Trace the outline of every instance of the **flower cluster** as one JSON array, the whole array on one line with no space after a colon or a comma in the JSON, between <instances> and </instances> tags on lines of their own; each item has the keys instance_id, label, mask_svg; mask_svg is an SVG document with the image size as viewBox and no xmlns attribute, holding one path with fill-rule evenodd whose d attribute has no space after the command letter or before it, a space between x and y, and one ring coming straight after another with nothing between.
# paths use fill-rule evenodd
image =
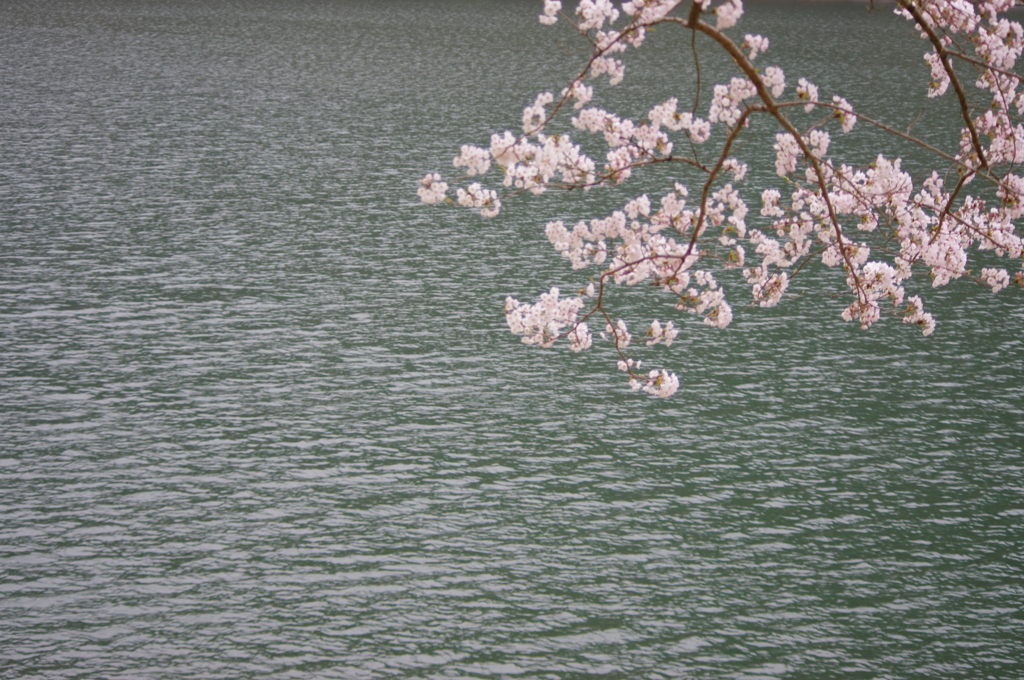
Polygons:
<instances>
[{"instance_id":1,"label":"flower cluster","mask_svg":"<svg viewBox=\"0 0 1024 680\"><path fill-rule=\"evenodd\" d=\"M655 127L662 126L671 131L687 131L691 140L699 144L707 141L711 133L711 123L688 112L677 112L678 100L675 98L671 98L666 101L653 107L648 115L648 119Z\"/></svg>"},{"instance_id":2,"label":"flower cluster","mask_svg":"<svg viewBox=\"0 0 1024 680\"><path fill-rule=\"evenodd\" d=\"M465 207L478 208L483 217L492 217L497 215L500 210L501 202L495 190L482 187L479 183L473 183L465 188L459 187L456 191L458 204Z\"/></svg>"},{"instance_id":3,"label":"flower cluster","mask_svg":"<svg viewBox=\"0 0 1024 680\"><path fill-rule=\"evenodd\" d=\"M715 13L717 17L716 28L718 30L731 28L736 25L743 13L743 6L741 0L730 0L717 7Z\"/></svg>"},{"instance_id":4,"label":"flower cluster","mask_svg":"<svg viewBox=\"0 0 1024 680\"><path fill-rule=\"evenodd\" d=\"M771 92L772 96L776 98L781 97L785 89L785 79L784 72L779 68L775 66L769 66L764 70L763 79L764 84L768 87Z\"/></svg>"},{"instance_id":5,"label":"flower cluster","mask_svg":"<svg viewBox=\"0 0 1024 680\"><path fill-rule=\"evenodd\" d=\"M647 334L646 346L651 346L663 342L666 347L670 346L677 336L679 332L671 320L663 327L656 318L652 322Z\"/></svg>"},{"instance_id":6,"label":"flower cluster","mask_svg":"<svg viewBox=\"0 0 1024 680\"><path fill-rule=\"evenodd\" d=\"M837 95L833 97L833 103L835 110L835 117L840 121L843 133L849 133L853 128L856 123L856 116L850 104L842 97Z\"/></svg>"},{"instance_id":7,"label":"flower cluster","mask_svg":"<svg viewBox=\"0 0 1024 680\"><path fill-rule=\"evenodd\" d=\"M430 173L420 180L421 187L417 190L418 195L423 202L429 204L434 204L444 201L449 187L447 183L443 181L440 173Z\"/></svg>"},{"instance_id":8,"label":"flower cluster","mask_svg":"<svg viewBox=\"0 0 1024 680\"><path fill-rule=\"evenodd\" d=\"M767 51L769 44L768 38L760 35L745 34L744 41L741 46L748 51L748 57L751 61L755 60L758 55Z\"/></svg>"},{"instance_id":9,"label":"flower cluster","mask_svg":"<svg viewBox=\"0 0 1024 680\"><path fill-rule=\"evenodd\" d=\"M585 304L581 298L560 298L560 290L555 286L540 296L540 301L533 305L522 303L511 297L505 299L505 314L507 323L512 332L522 336L522 343L550 347L564 335L563 329L569 326L579 351L591 345L592 339L585 324L577 324L578 313Z\"/></svg>"},{"instance_id":10,"label":"flower cluster","mask_svg":"<svg viewBox=\"0 0 1024 680\"><path fill-rule=\"evenodd\" d=\"M679 4L680 0L632 0L623 3L622 8L625 14L633 18L633 23L641 27L660 22Z\"/></svg>"},{"instance_id":11,"label":"flower cluster","mask_svg":"<svg viewBox=\"0 0 1024 680\"><path fill-rule=\"evenodd\" d=\"M460 155L453 159L453 165L456 167L465 166L467 169L467 175L471 176L486 173L490 167L491 158L490 154L487 150L467 144L462 146Z\"/></svg>"},{"instance_id":12,"label":"flower cluster","mask_svg":"<svg viewBox=\"0 0 1024 680\"><path fill-rule=\"evenodd\" d=\"M561 4L560 0L545 0L544 13L539 17L540 23L547 25L553 25L557 20L557 16L561 8Z\"/></svg>"},{"instance_id":13,"label":"flower cluster","mask_svg":"<svg viewBox=\"0 0 1024 680\"><path fill-rule=\"evenodd\" d=\"M1008 272L1002 268L983 268L981 272L981 278L983 282L991 287L994 292L998 292L1010 285L1010 280Z\"/></svg>"},{"instance_id":14,"label":"flower cluster","mask_svg":"<svg viewBox=\"0 0 1024 680\"><path fill-rule=\"evenodd\" d=\"M919 296L914 296L908 299L908 306L905 311L903 319L905 323L921 326L923 335L928 336L935 330L935 321L932 315L923 311L923 304Z\"/></svg>"},{"instance_id":15,"label":"flower cluster","mask_svg":"<svg viewBox=\"0 0 1024 680\"><path fill-rule=\"evenodd\" d=\"M733 77L728 85L719 84L714 86L713 95L708 118L711 123L721 122L732 128L736 125L742 113L741 104L746 100L757 95L757 90L753 83L747 78Z\"/></svg>"},{"instance_id":16,"label":"flower cluster","mask_svg":"<svg viewBox=\"0 0 1024 680\"><path fill-rule=\"evenodd\" d=\"M631 388L635 391L642 390L655 396L664 397L672 396L679 389L679 380L677 375L668 371L651 370L643 380L634 377L630 381Z\"/></svg>"},{"instance_id":17,"label":"flower cluster","mask_svg":"<svg viewBox=\"0 0 1024 680\"><path fill-rule=\"evenodd\" d=\"M818 99L818 90L817 86L803 78L798 79L797 95L800 100L809 102L804 107L804 112L810 112L815 108L815 103Z\"/></svg>"}]
</instances>

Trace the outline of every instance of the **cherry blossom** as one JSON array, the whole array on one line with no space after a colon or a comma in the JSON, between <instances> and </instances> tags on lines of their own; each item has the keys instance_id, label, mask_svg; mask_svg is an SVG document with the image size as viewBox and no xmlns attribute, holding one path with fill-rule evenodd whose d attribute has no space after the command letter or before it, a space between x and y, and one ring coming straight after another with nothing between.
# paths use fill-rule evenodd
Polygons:
<instances>
[{"instance_id":1,"label":"cherry blossom","mask_svg":"<svg viewBox=\"0 0 1024 680\"><path fill-rule=\"evenodd\" d=\"M445 200L446 193L449 187L447 183L443 181L440 173L430 173L420 180L421 187L418 190L418 195L423 202L429 204L439 203Z\"/></svg>"},{"instance_id":2,"label":"cherry blossom","mask_svg":"<svg viewBox=\"0 0 1024 680\"><path fill-rule=\"evenodd\" d=\"M539 17L540 23L547 25L553 25L557 20L558 13L561 9L561 2L558 0L545 0L544 7L544 13Z\"/></svg>"},{"instance_id":3,"label":"cherry blossom","mask_svg":"<svg viewBox=\"0 0 1024 680\"><path fill-rule=\"evenodd\" d=\"M635 379L631 383L634 389L643 389L644 391L659 397L668 397L673 395L679 389L679 381L678 376L670 372L662 370L651 370L647 376L645 382Z\"/></svg>"},{"instance_id":4,"label":"cherry blossom","mask_svg":"<svg viewBox=\"0 0 1024 680\"><path fill-rule=\"evenodd\" d=\"M1010 278L1008 272L1002 268L983 268L981 271L981 278L983 282L990 286L995 293L1010 285Z\"/></svg>"},{"instance_id":5,"label":"cherry blossom","mask_svg":"<svg viewBox=\"0 0 1024 680\"><path fill-rule=\"evenodd\" d=\"M808 268L821 267L846 294L837 315L866 329L892 316L930 336L937 326L918 292L963 279L981 283L997 293L1013 285L1024 287L1024 244L1014 222L1024 215L1024 94L1017 64L1024 51L1024 27L1005 14L1016 0L897 0L896 13L909 20L908 39L922 41L921 92L947 103L960 119L960 136L949 149L939 149L910 135L907 121L881 121L857 109L840 92L821 97L817 86L799 75L789 95L782 65L755 67L753 62L769 48L769 38L756 33L732 34L744 16L742 0L630 0L617 6L610 0L580 0L571 16L558 0L544 0L539 22L549 26L565 16L591 52L557 95L543 91L521 112L521 131L493 133L489 146L463 145L452 166L465 172L456 179L454 200L441 173L427 173L416 190L422 202L456 204L493 218L511 196L623 184L652 165L672 164L675 178L662 191L633 197L608 214L567 224L561 219L548 219L544 231L552 247L586 278L578 295L565 297L554 287L532 304L507 297L505 308L507 326L527 344L550 347L563 340L573 353L608 345L632 389L663 398L679 391L680 376L664 368L641 369L642 361L625 352L665 353L683 332L690 344L700 341L697 332L679 325L689 313L711 328L724 329L732 323L737 295L743 307L772 307L783 302ZM601 105L602 89L623 82L632 50L643 49L649 30L679 31L688 43L699 32L727 54L737 70L721 82L695 88L701 96L683 106L678 97L650 103L647 115L633 120ZM935 155L935 170L915 179L884 148L866 167L848 163L833 155L832 134L858 134L861 128L877 128L915 143ZM640 320L644 342L634 344L627 322L615 314L610 288L635 285L663 299L669 320ZM777 181L750 188L747 150L761 144L774 149ZM775 126L771 133L750 133L754 117ZM497 172L502 191L485 186ZM1009 267L989 266L994 257L1014 263ZM747 196L759 197L759 208L752 213ZM593 157L582 148L604 147ZM971 264L984 252L985 266ZM596 339L589 327L603 328Z\"/></svg>"},{"instance_id":6,"label":"cherry blossom","mask_svg":"<svg viewBox=\"0 0 1024 680\"><path fill-rule=\"evenodd\" d=\"M743 13L743 6L741 0L728 0L716 8L715 12L717 19L715 28L719 30L731 28L736 25Z\"/></svg>"},{"instance_id":7,"label":"cherry blossom","mask_svg":"<svg viewBox=\"0 0 1024 680\"><path fill-rule=\"evenodd\" d=\"M748 50L748 57L750 61L754 61L758 55L767 51L769 44L768 38L760 35L745 34L742 47Z\"/></svg>"},{"instance_id":8,"label":"cherry blossom","mask_svg":"<svg viewBox=\"0 0 1024 680\"><path fill-rule=\"evenodd\" d=\"M543 347L549 347L564 335L563 330L568 326L573 332L576 344L589 346L589 333L584 324L581 329L576 322L579 310L585 305L580 298L560 298L560 290L554 286L549 292L541 295L539 302L533 305L524 304L510 297L506 299L505 308L506 320L512 332L521 335L523 344L537 344Z\"/></svg>"},{"instance_id":9,"label":"cherry blossom","mask_svg":"<svg viewBox=\"0 0 1024 680\"><path fill-rule=\"evenodd\" d=\"M468 175L485 174L490 166L490 151L468 144L462 146L460 155L453 159L453 164L455 167L466 166Z\"/></svg>"},{"instance_id":10,"label":"cherry blossom","mask_svg":"<svg viewBox=\"0 0 1024 680\"><path fill-rule=\"evenodd\" d=\"M781 97L785 89L785 80L783 70L775 66L770 66L765 69L763 77L764 84L770 89L772 96L776 98Z\"/></svg>"},{"instance_id":11,"label":"cherry blossom","mask_svg":"<svg viewBox=\"0 0 1024 680\"><path fill-rule=\"evenodd\" d=\"M803 77L798 80L797 94L799 99L808 102L804 107L804 112L809 112L813 110L818 99L818 88Z\"/></svg>"}]
</instances>

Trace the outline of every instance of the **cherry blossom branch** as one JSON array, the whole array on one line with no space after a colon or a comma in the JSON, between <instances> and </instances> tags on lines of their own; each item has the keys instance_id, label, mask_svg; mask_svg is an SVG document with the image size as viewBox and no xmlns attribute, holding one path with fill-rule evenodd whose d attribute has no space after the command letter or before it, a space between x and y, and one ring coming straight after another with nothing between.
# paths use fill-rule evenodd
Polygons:
<instances>
[{"instance_id":1,"label":"cherry blossom branch","mask_svg":"<svg viewBox=\"0 0 1024 680\"><path fill-rule=\"evenodd\" d=\"M959 101L961 115L969 132L973 146L982 168L989 168L975 125L971 116L967 96L950 62L949 55L941 39L935 32L916 5L908 0L897 0L898 5L911 14L921 31L925 33L935 50L957 95Z\"/></svg>"},{"instance_id":2,"label":"cherry blossom branch","mask_svg":"<svg viewBox=\"0 0 1024 680\"><path fill-rule=\"evenodd\" d=\"M747 34L741 44L727 34L743 13L741 0L696 0L687 7L686 16L673 15L679 0L626 0L621 10L631 18L621 32L612 28L620 13L610 0L579 0L575 22L561 12L560 0L545 0L542 24L565 18L590 45L590 58L557 99L544 92L523 113L523 133L492 136L490 149L465 145L453 164L468 167L465 179L487 172L492 160L504 170L506 191L499 195L475 182L456 190L457 202L493 217L504 199L530 191L586 189L625 182L634 172L655 164L676 163L704 174L698 199L687 208L687 184L676 182L655 210L646 193L604 218L581 221L570 228L557 219L544 227L550 243L577 269L594 265L604 267L579 298L562 298L554 287L534 305L506 299L506 320L525 343L549 347L563 337L575 353L593 344L588 322L599 318L632 388L667 397L679 387L678 377L666 371L640 372L640 363L626 355L632 339L624 320L614 320L605 295L607 285L652 285L670 293L676 309L698 315L705 324L725 328L733 314L711 270L745 267L744 240L761 259L741 271L753 294L752 304L771 307L784 297L789 281L818 259L827 267L843 265L847 293L855 299L841 316L868 328L880 317L882 301L891 300L890 312L930 334L936 325L916 295L905 299L904 281L923 265L936 287L963 276L1001 291L1011 280L1005 269L986 267L978 277L966 268L969 246L1020 260L1024 244L1013 223L1024 214L1024 178L1013 173L1024 163L1024 126L1014 126L1011 105L1024 112L1024 94L1016 94L1015 60L1024 50L1024 28L996 17L1013 0L975 0L976 7L950 0L899 0L900 10L916 21L935 51L924 55L933 70L928 96L937 96L952 82L965 123L958 155L950 154L909 133L920 116L905 131L855 112L845 100L819 101L816 86L800 78L796 101L780 101L786 82L779 67L755 68L754 58L769 47L766 37ZM571 122L577 129L604 136L608 151L602 171L567 135L543 133L571 100L578 111L590 102L594 89L585 82L606 73L612 86L622 80L625 64L611 55L643 44L646 29L671 23L689 31L698 87L693 110L680 114L675 97L656 105L639 124L595 107L584 108ZM920 185L883 153L865 168L848 167L827 156L830 138L824 125L837 117L847 133L858 120L928 150L959 171L957 184L949 192L941 175L934 170ZM762 210L780 241L746 225L747 205L736 188L721 177L728 169L739 184L748 169L736 156L747 146L739 139L753 114L769 114L784 131L775 135L776 171L792 192L784 207L779 189L761 191ZM705 34L732 58L742 76L714 88L707 120L698 117L702 79L696 33ZM959 57L981 70L976 86L993 94L991 108L973 107L951 65ZM420 196L427 203L450 202L447 183L436 172L421 180ZM793 106L826 108L831 115L800 132L794 123ZM670 344L679 331L654 319L644 336L647 345ZM726 133L712 164L701 160L696 145L706 143L720 124ZM1000 203L994 208L965 188L976 177L992 183ZM673 133L686 130L693 155L672 155ZM973 41L978 58L968 56L956 39L959 34ZM849 238L855 227L863 235L861 243ZM1024 269L1012 279L1024 287ZM714 27L702 17L716 16Z\"/></svg>"},{"instance_id":3,"label":"cherry blossom branch","mask_svg":"<svg viewBox=\"0 0 1024 680\"><path fill-rule=\"evenodd\" d=\"M805 158L814 170L821 194L828 211L830 220L836 231L836 241L842 257L846 263L847 269L855 279L858 295L863 298L864 294L856 273L856 269L844 241L841 225L833 205L830 199L825 177L821 170L820 160L811 150L800 133L778 107L760 74L735 43L725 34L698 18L692 24L692 28L706 34L722 46L757 89L757 94L764 104L766 109L795 140ZM693 0L693 7L697 7L700 0ZM692 8L690 18L696 13Z\"/></svg>"}]
</instances>

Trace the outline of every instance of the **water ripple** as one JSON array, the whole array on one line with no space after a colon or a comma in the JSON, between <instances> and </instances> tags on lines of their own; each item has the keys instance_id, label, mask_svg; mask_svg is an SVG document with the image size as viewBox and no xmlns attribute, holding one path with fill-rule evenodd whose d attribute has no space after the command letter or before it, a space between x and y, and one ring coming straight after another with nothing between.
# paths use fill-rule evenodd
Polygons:
<instances>
[{"instance_id":1,"label":"water ripple","mask_svg":"<svg viewBox=\"0 0 1024 680\"><path fill-rule=\"evenodd\" d=\"M726 334L687 323L680 352L663 357L683 374L683 394L664 402L629 395L603 355L527 350L506 332L500 310L505 294L529 296L564 275L535 227L546 206L515 206L493 223L415 204L412 181L434 157L442 167L457 144L487 132L546 78L556 83L567 55L534 29L536 7L498 2L89 4L50 0L0 7L5 99L0 105L0 443L1 678L470 677L1008 677L1021 667L1022 521L1024 319L1014 298L959 290L932 296L943 326L927 343L892 324L863 333L838 323L832 301L811 296L778 310L746 312ZM884 36L902 28L855 7L779 7L749 7L750 20L774 21L773 46L824 70L830 65L786 42L795 14L839 35L857 22ZM857 57L883 75L893 58ZM502 106L476 103L480 81ZM886 113L898 119L906 102L885 100Z\"/></svg>"}]
</instances>

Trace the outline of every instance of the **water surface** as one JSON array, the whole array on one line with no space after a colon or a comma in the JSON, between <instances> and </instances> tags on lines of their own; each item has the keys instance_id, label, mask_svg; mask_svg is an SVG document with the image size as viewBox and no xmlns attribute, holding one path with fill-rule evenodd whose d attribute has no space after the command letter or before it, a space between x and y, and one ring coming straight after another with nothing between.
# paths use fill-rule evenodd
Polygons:
<instances>
[{"instance_id":1,"label":"water surface","mask_svg":"<svg viewBox=\"0 0 1024 680\"><path fill-rule=\"evenodd\" d=\"M542 236L546 219L590 216L651 185L585 201L525 200L492 221L416 203L415 178L448 165L458 146L514 124L539 87L557 87L576 58L536 23L536 2L155 2L5 2L0 12L0 423L0 678L764 678L1013 678L1023 669L1022 559L1024 555L1024 322L1020 294L957 286L928 297L940 327L928 340L895 321L864 332L839 320L840 302L812 292L775 310L744 310L725 333L689 322L673 349L650 358L680 372L684 388L670 401L631 395L602 350L579 356L524 347L505 330L500 303L509 293L528 300L551 284L579 285ZM925 66L907 24L861 5L752 6L739 29L772 36L771 59L885 120L906 125L929 102L912 90ZM660 92L692 96L686 77L644 66L659 57L688 69L688 52L664 34L637 56L636 77L606 99L641 113ZM879 146L852 138L836 142L870 160ZM709 54L703 66L712 76L726 65Z\"/></svg>"}]
</instances>

